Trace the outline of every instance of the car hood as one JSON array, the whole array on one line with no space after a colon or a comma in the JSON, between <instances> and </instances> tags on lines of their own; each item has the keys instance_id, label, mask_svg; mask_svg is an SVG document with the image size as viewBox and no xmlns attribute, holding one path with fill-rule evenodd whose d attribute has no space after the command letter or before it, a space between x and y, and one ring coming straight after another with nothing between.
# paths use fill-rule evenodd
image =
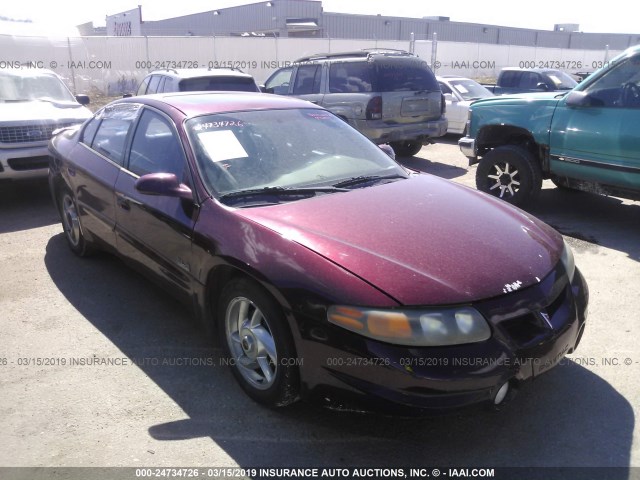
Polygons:
<instances>
[{"instance_id":1,"label":"car hood","mask_svg":"<svg viewBox=\"0 0 640 480\"><path fill-rule=\"evenodd\" d=\"M404 305L461 304L496 296L540 282L558 262L562 247L562 238L555 230L524 212L504 202L466 187L428 175L416 175L409 179L272 206L237 209L237 213L278 233L287 241L294 241L348 270Z\"/></svg>"},{"instance_id":2,"label":"car hood","mask_svg":"<svg viewBox=\"0 0 640 480\"><path fill-rule=\"evenodd\" d=\"M571 90L565 91L561 91L534 93L526 93L503 95L498 95L477 100L473 102L473 107L488 105L525 104L544 104L555 105L564 95L569 93Z\"/></svg>"},{"instance_id":3,"label":"car hood","mask_svg":"<svg viewBox=\"0 0 640 480\"><path fill-rule=\"evenodd\" d=\"M45 101L27 101L21 102L0 103L0 121L18 124L22 122L32 123L35 121L50 121L63 122L69 120L79 120L83 121L91 116L91 112L85 107L77 103L53 103Z\"/></svg>"}]
</instances>

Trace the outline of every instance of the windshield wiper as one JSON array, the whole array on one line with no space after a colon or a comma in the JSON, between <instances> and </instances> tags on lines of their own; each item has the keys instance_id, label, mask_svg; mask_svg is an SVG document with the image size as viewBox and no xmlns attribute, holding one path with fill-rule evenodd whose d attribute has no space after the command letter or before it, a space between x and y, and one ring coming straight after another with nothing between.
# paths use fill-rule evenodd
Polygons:
<instances>
[{"instance_id":1,"label":"windshield wiper","mask_svg":"<svg viewBox=\"0 0 640 480\"><path fill-rule=\"evenodd\" d=\"M347 189L335 187L337 186L321 187L293 187L269 186L261 188L233 191L222 195L218 198L223 199L238 197L261 195L290 196L314 196L318 193L329 193L350 191Z\"/></svg>"},{"instance_id":2,"label":"windshield wiper","mask_svg":"<svg viewBox=\"0 0 640 480\"><path fill-rule=\"evenodd\" d=\"M333 185L333 187L341 188L342 187L352 186L357 184L389 179L405 179L409 177L399 174L391 174L389 175L377 175L359 176L344 180Z\"/></svg>"}]
</instances>

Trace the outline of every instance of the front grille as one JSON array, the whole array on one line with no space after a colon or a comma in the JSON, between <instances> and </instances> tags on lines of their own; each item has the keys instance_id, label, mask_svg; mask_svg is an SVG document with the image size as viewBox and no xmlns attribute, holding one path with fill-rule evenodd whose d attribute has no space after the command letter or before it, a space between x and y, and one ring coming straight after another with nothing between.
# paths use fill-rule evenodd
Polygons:
<instances>
[{"instance_id":1,"label":"front grille","mask_svg":"<svg viewBox=\"0 0 640 480\"><path fill-rule=\"evenodd\" d=\"M7 162L10 168L16 171L23 171L39 169L48 168L49 164L49 156L35 156L37 157L32 157L16 158L8 159Z\"/></svg>"},{"instance_id":2,"label":"front grille","mask_svg":"<svg viewBox=\"0 0 640 480\"><path fill-rule=\"evenodd\" d=\"M75 125L79 121L70 121L72 122L50 123L34 124L22 126L14 126L0 127L0 143L27 143L44 141L48 141L52 136L53 131L59 128Z\"/></svg>"},{"instance_id":3,"label":"front grille","mask_svg":"<svg viewBox=\"0 0 640 480\"><path fill-rule=\"evenodd\" d=\"M559 292L555 298L548 299L546 307L519 316L501 321L499 325L506 334L520 347L526 347L530 346L549 334L550 330L560 330L570 314L569 309L569 295L570 285L567 285L564 289ZM547 316L548 320L543 319L543 314Z\"/></svg>"}]
</instances>

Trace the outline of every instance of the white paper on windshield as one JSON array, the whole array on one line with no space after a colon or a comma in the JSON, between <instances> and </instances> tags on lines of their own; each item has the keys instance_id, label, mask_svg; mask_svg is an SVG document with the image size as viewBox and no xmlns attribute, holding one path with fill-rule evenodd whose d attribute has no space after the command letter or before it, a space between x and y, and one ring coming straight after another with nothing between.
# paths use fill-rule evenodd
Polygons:
<instances>
[{"instance_id":1,"label":"white paper on windshield","mask_svg":"<svg viewBox=\"0 0 640 480\"><path fill-rule=\"evenodd\" d=\"M203 146L211 161L216 162L237 158L245 158L249 156L235 135L233 131L229 130L216 130L212 131L198 132L198 136Z\"/></svg>"},{"instance_id":2,"label":"white paper on windshield","mask_svg":"<svg viewBox=\"0 0 640 480\"><path fill-rule=\"evenodd\" d=\"M460 84L457 84L453 86L456 90L462 94L464 94L470 92L464 86Z\"/></svg>"}]
</instances>

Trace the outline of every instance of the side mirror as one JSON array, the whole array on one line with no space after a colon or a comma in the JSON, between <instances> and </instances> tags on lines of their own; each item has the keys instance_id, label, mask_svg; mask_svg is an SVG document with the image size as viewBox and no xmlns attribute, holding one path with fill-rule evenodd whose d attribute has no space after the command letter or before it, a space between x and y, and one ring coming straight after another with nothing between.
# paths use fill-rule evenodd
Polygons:
<instances>
[{"instance_id":1,"label":"side mirror","mask_svg":"<svg viewBox=\"0 0 640 480\"><path fill-rule=\"evenodd\" d=\"M549 91L549 87L546 83L542 82L538 82L536 86L536 90L547 91Z\"/></svg>"},{"instance_id":2,"label":"side mirror","mask_svg":"<svg viewBox=\"0 0 640 480\"><path fill-rule=\"evenodd\" d=\"M141 176L135 183L134 186L140 193L151 195L158 195L181 198L187 200L193 200L193 194L190 188L184 184L180 183L176 175L171 173L153 173Z\"/></svg>"},{"instance_id":3,"label":"side mirror","mask_svg":"<svg viewBox=\"0 0 640 480\"><path fill-rule=\"evenodd\" d=\"M88 105L90 102L90 98L88 95L82 94L77 94L79 95L75 95L75 97L78 103L82 105Z\"/></svg>"},{"instance_id":4,"label":"side mirror","mask_svg":"<svg viewBox=\"0 0 640 480\"><path fill-rule=\"evenodd\" d=\"M572 91L566 95L565 104L570 107L588 107L592 105L592 98L586 93L582 91Z\"/></svg>"},{"instance_id":5,"label":"side mirror","mask_svg":"<svg viewBox=\"0 0 640 480\"><path fill-rule=\"evenodd\" d=\"M454 103L458 102L457 98L454 97L453 94L449 93L445 93L444 95L445 101L449 102Z\"/></svg>"}]
</instances>

